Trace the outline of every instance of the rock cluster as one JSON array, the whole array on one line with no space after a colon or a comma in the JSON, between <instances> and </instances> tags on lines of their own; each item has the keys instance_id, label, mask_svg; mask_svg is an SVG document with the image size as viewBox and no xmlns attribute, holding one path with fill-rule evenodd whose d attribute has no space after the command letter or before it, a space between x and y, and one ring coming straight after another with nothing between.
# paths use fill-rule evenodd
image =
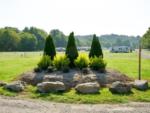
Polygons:
<instances>
[{"instance_id":1,"label":"rock cluster","mask_svg":"<svg viewBox=\"0 0 150 113\"><path fill-rule=\"evenodd\" d=\"M16 92L20 92L24 90L25 88L25 83L28 84L30 84L36 86L38 91L41 93L45 93L54 92L64 91L68 90L72 88L75 88L76 91L80 93L86 94L99 93L100 91L100 87L107 86L105 87L109 86L109 91L113 92L111 93L124 94L128 94L132 92L132 89L133 87L139 90L146 90L149 88L148 85L148 81L142 80L135 80L131 85L131 80L133 80L127 77L127 76L115 71L108 70L107 72L103 73L99 73L91 70L87 68L85 68L80 71L78 70L71 70L67 73L63 73L58 71L54 72L52 70L50 74L50 72L28 72L22 75L22 76L20 79L20 81L16 81L12 83L7 84L4 82L0 81L0 87L3 87L8 90Z\"/></svg>"}]
</instances>

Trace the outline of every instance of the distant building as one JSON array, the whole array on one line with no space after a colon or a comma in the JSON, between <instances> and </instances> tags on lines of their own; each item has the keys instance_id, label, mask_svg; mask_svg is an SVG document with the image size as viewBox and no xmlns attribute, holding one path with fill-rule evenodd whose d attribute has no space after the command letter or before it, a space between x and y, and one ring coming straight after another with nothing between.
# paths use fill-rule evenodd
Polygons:
<instances>
[{"instance_id":1,"label":"distant building","mask_svg":"<svg viewBox=\"0 0 150 113\"><path fill-rule=\"evenodd\" d=\"M127 53L132 52L132 51L131 47L127 46L113 46L115 47L111 47L110 52L115 53Z\"/></svg>"},{"instance_id":2,"label":"distant building","mask_svg":"<svg viewBox=\"0 0 150 113\"><path fill-rule=\"evenodd\" d=\"M78 51L89 51L90 49L90 47L77 47Z\"/></svg>"},{"instance_id":3,"label":"distant building","mask_svg":"<svg viewBox=\"0 0 150 113\"><path fill-rule=\"evenodd\" d=\"M66 49L62 47L58 47L57 46L56 51L60 52L64 52Z\"/></svg>"}]
</instances>

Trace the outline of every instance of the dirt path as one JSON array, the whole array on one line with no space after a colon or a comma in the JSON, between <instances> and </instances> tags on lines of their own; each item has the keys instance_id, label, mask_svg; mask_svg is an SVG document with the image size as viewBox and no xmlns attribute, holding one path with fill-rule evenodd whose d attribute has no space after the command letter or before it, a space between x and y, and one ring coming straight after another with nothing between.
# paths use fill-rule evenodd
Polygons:
<instances>
[{"instance_id":1,"label":"dirt path","mask_svg":"<svg viewBox=\"0 0 150 113\"><path fill-rule=\"evenodd\" d=\"M6 97L0 97L0 113L150 113L150 103L134 103L136 102L125 104L117 104L113 105L107 104L89 105L77 104L66 104L60 103L48 102L36 100L29 100L18 99Z\"/></svg>"}]
</instances>

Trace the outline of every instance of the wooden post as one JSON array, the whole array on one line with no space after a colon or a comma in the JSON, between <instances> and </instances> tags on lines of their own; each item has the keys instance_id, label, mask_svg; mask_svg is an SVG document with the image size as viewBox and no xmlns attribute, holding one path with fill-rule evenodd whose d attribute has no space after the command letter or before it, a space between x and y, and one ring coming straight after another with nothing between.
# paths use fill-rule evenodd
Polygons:
<instances>
[{"instance_id":1,"label":"wooden post","mask_svg":"<svg viewBox=\"0 0 150 113\"><path fill-rule=\"evenodd\" d=\"M139 71L138 75L139 73L138 79L141 80L141 42L139 38L139 66L138 73Z\"/></svg>"}]
</instances>

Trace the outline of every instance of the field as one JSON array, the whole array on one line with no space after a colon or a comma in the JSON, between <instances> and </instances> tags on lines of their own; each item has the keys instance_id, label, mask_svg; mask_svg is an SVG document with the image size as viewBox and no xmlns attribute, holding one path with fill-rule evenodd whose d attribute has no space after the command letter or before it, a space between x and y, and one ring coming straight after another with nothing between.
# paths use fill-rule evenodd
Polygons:
<instances>
[{"instance_id":1,"label":"field","mask_svg":"<svg viewBox=\"0 0 150 113\"><path fill-rule=\"evenodd\" d=\"M0 52L0 80L2 80L8 82L9 82L17 78L21 73L25 72L34 68L40 59L42 55L42 53L40 52L24 52L26 53L20 52ZM109 53L108 51L104 51L104 59L106 60L108 69L109 68L112 68L118 70L123 73L127 74L129 77L138 78L138 57L136 52L130 53ZM148 59L142 58L142 78L145 79L150 80L150 59Z\"/></svg>"},{"instance_id":2,"label":"field","mask_svg":"<svg viewBox=\"0 0 150 113\"><path fill-rule=\"evenodd\" d=\"M1 95L12 96L17 96L25 98L32 98L53 101L61 102L78 103L122 103L132 101L139 101L150 102L150 90L146 91L140 91L133 89L133 93L129 95L115 95L111 94L108 90L108 88L104 88L100 90L99 94L90 95L90 94L85 95L81 94L77 94L73 88L70 92L58 93L41 94L36 92L36 87L31 86L27 86L26 90L24 92L20 93L15 93L7 91L2 88L0 88L0 93ZM4 81L9 82L18 78L21 73L28 71L34 68L38 62L42 55L42 53L40 52L28 52L24 53L18 52L7 52L2 53L1 51L0 56L0 80ZM112 68L118 70L123 73L124 73L130 77L134 78L138 78L138 57L136 52L130 53L109 53L108 51L104 51L104 57L107 63L107 68ZM150 81L150 59L148 59L142 58L142 78Z\"/></svg>"}]
</instances>

